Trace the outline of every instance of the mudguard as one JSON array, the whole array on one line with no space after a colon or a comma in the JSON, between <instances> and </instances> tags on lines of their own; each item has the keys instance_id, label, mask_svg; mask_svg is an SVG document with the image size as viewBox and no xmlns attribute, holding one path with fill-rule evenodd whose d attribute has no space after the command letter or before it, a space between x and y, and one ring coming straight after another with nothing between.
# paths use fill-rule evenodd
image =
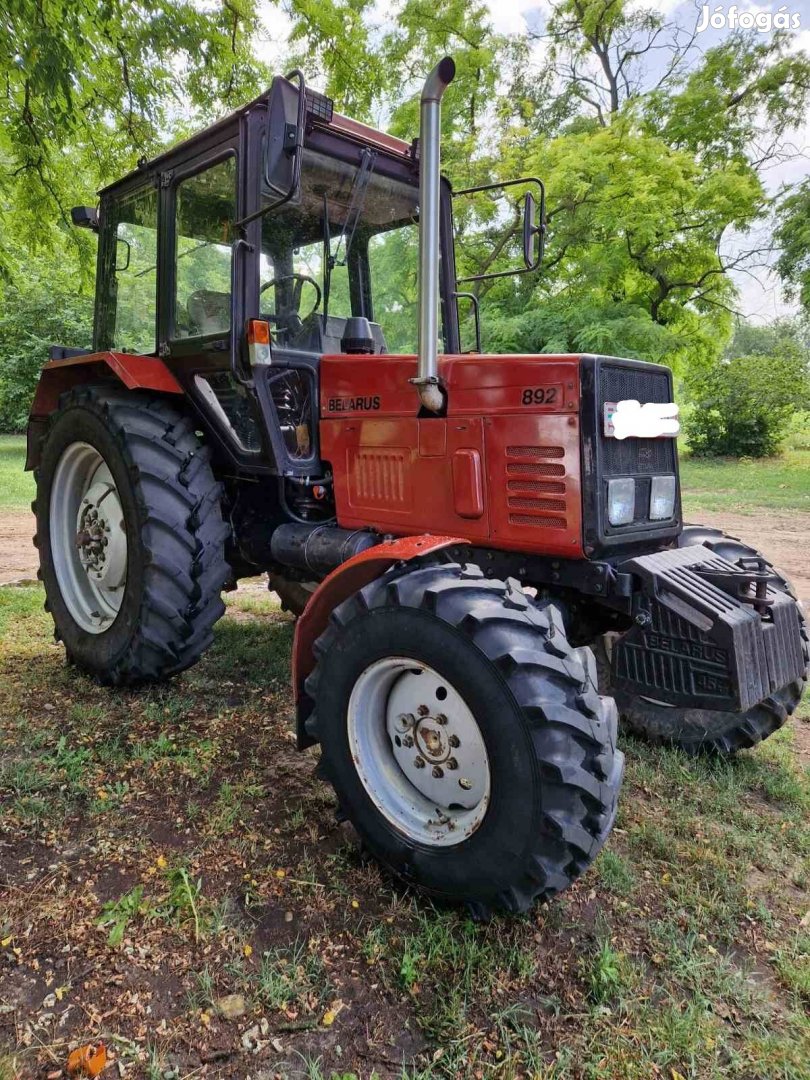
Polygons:
<instances>
[{"instance_id":1,"label":"mudguard","mask_svg":"<svg viewBox=\"0 0 810 1080\"><path fill-rule=\"evenodd\" d=\"M35 392L28 423L26 469L35 469L39 462L41 440L49 417L57 407L61 394L75 386L93 379L108 379L111 375L129 390L143 389L172 394L183 395L183 388L165 363L159 357L107 351L81 353L51 360L44 365Z\"/></svg>"},{"instance_id":2,"label":"mudguard","mask_svg":"<svg viewBox=\"0 0 810 1080\"><path fill-rule=\"evenodd\" d=\"M462 538L425 534L386 540L364 551L343 563L324 579L314 593L296 624L292 660L292 673L296 710L297 742L299 750L311 745L315 742L304 730L304 723L312 708L312 703L304 691L304 681L315 665L313 645L325 628L331 613L341 602L379 576L396 563L410 561L454 545L470 543Z\"/></svg>"}]
</instances>

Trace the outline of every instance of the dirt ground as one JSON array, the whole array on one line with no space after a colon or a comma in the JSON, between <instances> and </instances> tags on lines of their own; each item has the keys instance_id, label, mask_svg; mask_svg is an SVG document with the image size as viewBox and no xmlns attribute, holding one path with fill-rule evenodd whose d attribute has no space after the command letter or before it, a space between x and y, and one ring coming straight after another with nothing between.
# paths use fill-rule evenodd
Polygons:
<instances>
[{"instance_id":1,"label":"dirt ground","mask_svg":"<svg viewBox=\"0 0 810 1080\"><path fill-rule=\"evenodd\" d=\"M0 510L0 585L23 579L35 579L38 564L37 553L33 543L35 524L33 514L29 511L22 512L16 511Z\"/></svg>"},{"instance_id":2,"label":"dirt ground","mask_svg":"<svg viewBox=\"0 0 810 1080\"><path fill-rule=\"evenodd\" d=\"M703 523L720 528L765 552L769 558L791 578L799 596L806 605L810 604L810 514L770 510L754 516L730 513L702 512L700 518ZM32 542L34 530L34 518L29 512L8 512L0 510L0 585L20 580L36 579L37 554Z\"/></svg>"}]
</instances>

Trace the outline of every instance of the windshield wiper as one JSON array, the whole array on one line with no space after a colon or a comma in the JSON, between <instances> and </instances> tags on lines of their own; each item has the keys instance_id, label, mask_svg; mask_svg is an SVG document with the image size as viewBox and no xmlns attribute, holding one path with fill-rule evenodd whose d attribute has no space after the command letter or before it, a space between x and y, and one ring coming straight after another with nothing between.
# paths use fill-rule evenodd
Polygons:
<instances>
[{"instance_id":1,"label":"windshield wiper","mask_svg":"<svg viewBox=\"0 0 810 1080\"><path fill-rule=\"evenodd\" d=\"M376 151L365 148L362 152L360 165L352 186L347 214L339 235L334 253L331 249L331 240L327 197L324 193L323 227L324 231L324 277L323 326L326 333L331 279L332 270L337 266L345 266L347 262L356 230L361 217L369 184L377 156ZM339 255L342 243L344 247L342 259Z\"/></svg>"}]
</instances>

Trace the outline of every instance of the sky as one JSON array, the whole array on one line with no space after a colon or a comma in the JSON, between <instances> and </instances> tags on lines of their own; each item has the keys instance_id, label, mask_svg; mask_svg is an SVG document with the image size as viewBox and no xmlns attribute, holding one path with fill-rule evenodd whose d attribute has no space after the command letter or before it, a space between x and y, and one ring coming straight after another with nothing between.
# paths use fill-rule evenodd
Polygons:
<instances>
[{"instance_id":1,"label":"sky","mask_svg":"<svg viewBox=\"0 0 810 1080\"><path fill-rule=\"evenodd\" d=\"M714 0L707 7L706 15L724 16L727 24L722 28L714 28L710 25L698 35L696 45L702 50L720 43L730 32L727 23L732 8L761 18L781 12L797 18L800 27L791 30L791 48L810 52L810 0L787 0L783 3L764 0L740 0L719 3ZM737 309L754 322L768 322L782 315L790 314L796 309L785 301L777 277L766 269L757 269L755 274L733 273L739 293ZM551 6L549 0L485 0L495 31L506 34L523 34L528 29L541 33ZM289 17L271 0L265 0L259 5L265 29L256 42L256 53L276 70L283 63L286 41L290 26ZM792 159L771 167L763 176L767 191L775 193L786 184L793 184L810 175L810 114L806 122L791 138L796 151ZM648 9L652 7L680 26L688 28L706 21L701 0L632 0L637 7ZM391 5L389 0L376 0L375 23L382 28L390 17ZM742 237L731 234L727 237L725 249L730 256L742 245L751 246L752 234ZM764 226L755 240L767 242L769 228ZM650 67L650 79L655 80L655 67ZM538 60L544 46L537 43Z\"/></svg>"}]
</instances>

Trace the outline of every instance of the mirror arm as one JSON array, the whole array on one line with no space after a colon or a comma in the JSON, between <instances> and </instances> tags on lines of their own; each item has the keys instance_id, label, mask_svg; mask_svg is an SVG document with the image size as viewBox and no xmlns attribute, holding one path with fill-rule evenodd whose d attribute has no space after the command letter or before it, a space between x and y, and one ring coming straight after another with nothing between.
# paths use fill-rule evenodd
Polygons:
<instances>
[{"instance_id":1,"label":"mirror arm","mask_svg":"<svg viewBox=\"0 0 810 1080\"><path fill-rule=\"evenodd\" d=\"M540 178L527 176L507 181L479 185L452 192L452 198L482 192L511 187L518 185L535 184L540 192L540 224L533 226L533 235L540 235L539 249L537 258L523 267L496 272L468 276L456 279L456 284L467 283L506 277L511 277L535 271L539 266L543 256L546 227L545 220L545 186ZM525 260L525 243L524 245L524 262Z\"/></svg>"},{"instance_id":2,"label":"mirror arm","mask_svg":"<svg viewBox=\"0 0 810 1080\"><path fill-rule=\"evenodd\" d=\"M458 299L466 299L470 301L472 306L474 319L476 343L475 353L479 354L482 352L481 339L480 312L480 308L479 299L475 293L457 291L452 294L456 302L458 311Z\"/></svg>"}]
</instances>

